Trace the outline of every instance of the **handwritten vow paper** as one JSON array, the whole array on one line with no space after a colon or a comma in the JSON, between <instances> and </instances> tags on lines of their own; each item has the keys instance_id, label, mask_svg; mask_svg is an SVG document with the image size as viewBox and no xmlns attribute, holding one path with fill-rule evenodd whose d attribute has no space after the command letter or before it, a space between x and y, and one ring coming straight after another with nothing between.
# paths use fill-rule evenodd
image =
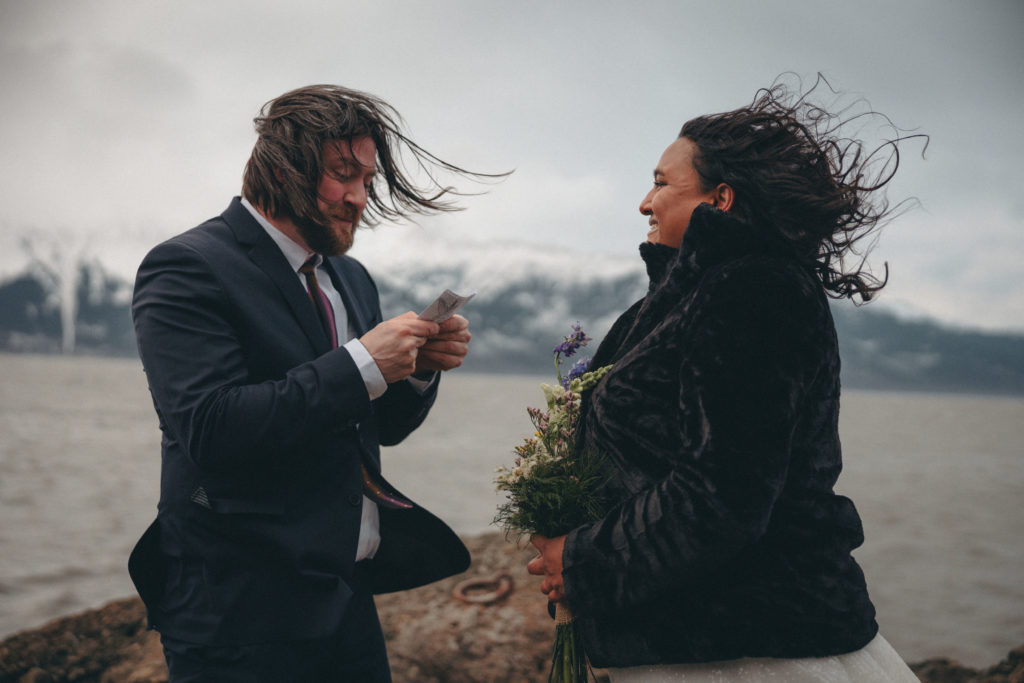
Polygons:
<instances>
[{"instance_id":1,"label":"handwritten vow paper","mask_svg":"<svg viewBox=\"0 0 1024 683\"><path fill-rule=\"evenodd\" d=\"M462 306L475 296L477 290L474 290L465 296L456 294L447 288L442 294L437 297L419 316L420 319L432 321L440 324L457 313Z\"/></svg>"}]
</instances>

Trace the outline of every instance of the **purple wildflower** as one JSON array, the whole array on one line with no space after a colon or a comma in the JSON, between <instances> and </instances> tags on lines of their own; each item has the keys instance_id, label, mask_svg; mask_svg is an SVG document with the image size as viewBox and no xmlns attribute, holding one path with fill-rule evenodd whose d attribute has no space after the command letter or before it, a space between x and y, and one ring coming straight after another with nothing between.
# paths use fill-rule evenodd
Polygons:
<instances>
[{"instance_id":1,"label":"purple wildflower","mask_svg":"<svg viewBox=\"0 0 1024 683\"><path fill-rule=\"evenodd\" d=\"M586 345L592 339L583 332L579 320L575 324L571 325L573 332L571 335L564 337L563 342L553 349L555 367L559 381L564 388L568 389L568 382L585 371L585 367L581 370L577 371L578 362L574 367L572 371L567 378L562 376L561 367L562 357L567 358L573 356L579 348ZM577 372L574 376L573 372Z\"/></svg>"},{"instance_id":2,"label":"purple wildflower","mask_svg":"<svg viewBox=\"0 0 1024 683\"><path fill-rule=\"evenodd\" d=\"M565 376L561 378L561 385L567 390L572 380L580 377L586 372L589 366L591 359L588 357L577 360L573 366Z\"/></svg>"},{"instance_id":3,"label":"purple wildflower","mask_svg":"<svg viewBox=\"0 0 1024 683\"><path fill-rule=\"evenodd\" d=\"M565 337L562 343L555 347L553 351L556 357L562 356L568 358L575 354L579 348L586 345L591 338L582 331L578 320L576 323L571 326L573 330L573 334Z\"/></svg>"}]
</instances>

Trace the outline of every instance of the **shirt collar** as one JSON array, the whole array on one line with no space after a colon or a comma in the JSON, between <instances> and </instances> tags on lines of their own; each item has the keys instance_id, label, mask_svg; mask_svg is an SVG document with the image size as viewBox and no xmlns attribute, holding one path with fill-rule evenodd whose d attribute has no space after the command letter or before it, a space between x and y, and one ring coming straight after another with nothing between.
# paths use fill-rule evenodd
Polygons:
<instances>
[{"instance_id":1,"label":"shirt collar","mask_svg":"<svg viewBox=\"0 0 1024 683\"><path fill-rule=\"evenodd\" d=\"M242 196L241 203L277 245L294 272L298 272L299 268L315 253L310 251L287 236L275 226L252 205L246 198ZM316 263L320 265L319 257Z\"/></svg>"}]
</instances>

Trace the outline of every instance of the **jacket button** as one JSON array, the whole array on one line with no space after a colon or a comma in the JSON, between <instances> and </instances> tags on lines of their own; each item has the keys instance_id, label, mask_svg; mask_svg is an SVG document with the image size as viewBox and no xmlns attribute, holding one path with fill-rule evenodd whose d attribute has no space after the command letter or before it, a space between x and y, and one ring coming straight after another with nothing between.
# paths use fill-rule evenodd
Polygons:
<instances>
[{"instance_id":1,"label":"jacket button","mask_svg":"<svg viewBox=\"0 0 1024 683\"><path fill-rule=\"evenodd\" d=\"M356 506L361 504L362 500L362 495L353 493L348 496L348 501L352 506Z\"/></svg>"}]
</instances>

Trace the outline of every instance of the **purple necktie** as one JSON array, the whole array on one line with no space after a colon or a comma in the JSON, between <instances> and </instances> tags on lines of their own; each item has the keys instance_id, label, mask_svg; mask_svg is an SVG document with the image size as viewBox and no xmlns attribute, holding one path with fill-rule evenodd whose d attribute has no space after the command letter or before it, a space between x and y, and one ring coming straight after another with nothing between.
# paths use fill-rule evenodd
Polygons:
<instances>
[{"instance_id":1,"label":"purple necktie","mask_svg":"<svg viewBox=\"0 0 1024 683\"><path fill-rule=\"evenodd\" d=\"M314 254L299 268L299 272L305 277L308 294L316 310L321 323L333 349L338 347L337 327L334 312L329 300L318 284L315 270L320 261L320 255ZM376 475L364 462L361 466L365 495L377 503L386 507L397 509L409 509L415 506Z\"/></svg>"},{"instance_id":2,"label":"purple necktie","mask_svg":"<svg viewBox=\"0 0 1024 683\"><path fill-rule=\"evenodd\" d=\"M307 287L307 292L316 310L321 323L333 349L338 347L337 329L333 309L327 297L319 286L315 272L320 256L315 254L299 268L299 272L304 275Z\"/></svg>"}]
</instances>

